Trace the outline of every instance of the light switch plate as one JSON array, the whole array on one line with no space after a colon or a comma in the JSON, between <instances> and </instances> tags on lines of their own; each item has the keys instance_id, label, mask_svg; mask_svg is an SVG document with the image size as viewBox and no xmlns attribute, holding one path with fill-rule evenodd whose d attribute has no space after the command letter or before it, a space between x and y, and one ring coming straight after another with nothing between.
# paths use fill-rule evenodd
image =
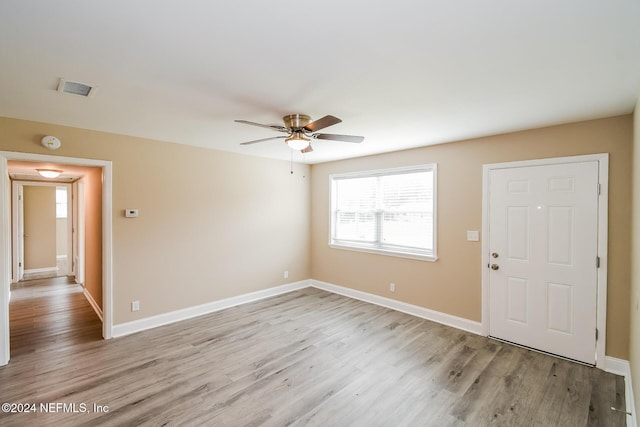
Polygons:
<instances>
[{"instance_id":1,"label":"light switch plate","mask_svg":"<svg viewBox=\"0 0 640 427\"><path fill-rule=\"evenodd\" d=\"M479 241L479 231L467 231L467 241Z\"/></svg>"},{"instance_id":2,"label":"light switch plate","mask_svg":"<svg viewBox=\"0 0 640 427\"><path fill-rule=\"evenodd\" d=\"M139 210L137 209L125 209L125 217L130 218L134 218L139 216Z\"/></svg>"}]
</instances>

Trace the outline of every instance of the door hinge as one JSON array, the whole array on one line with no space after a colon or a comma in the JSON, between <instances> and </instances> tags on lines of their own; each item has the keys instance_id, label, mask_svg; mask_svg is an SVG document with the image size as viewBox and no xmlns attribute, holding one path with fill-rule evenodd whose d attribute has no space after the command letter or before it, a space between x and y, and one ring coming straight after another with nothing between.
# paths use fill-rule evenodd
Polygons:
<instances>
[{"instance_id":1,"label":"door hinge","mask_svg":"<svg viewBox=\"0 0 640 427\"><path fill-rule=\"evenodd\" d=\"M595 337L596 341L598 340L599 332L597 328L596 327L595 333Z\"/></svg>"},{"instance_id":2,"label":"door hinge","mask_svg":"<svg viewBox=\"0 0 640 427\"><path fill-rule=\"evenodd\" d=\"M601 195L601 185L602 184L598 183L598 188L597 186L598 194L599 195Z\"/></svg>"},{"instance_id":3,"label":"door hinge","mask_svg":"<svg viewBox=\"0 0 640 427\"><path fill-rule=\"evenodd\" d=\"M596 268L600 268L600 257L598 257L600 256L596 257Z\"/></svg>"},{"instance_id":4,"label":"door hinge","mask_svg":"<svg viewBox=\"0 0 640 427\"><path fill-rule=\"evenodd\" d=\"M22 262L19 262L19 267L22 267Z\"/></svg>"}]
</instances>

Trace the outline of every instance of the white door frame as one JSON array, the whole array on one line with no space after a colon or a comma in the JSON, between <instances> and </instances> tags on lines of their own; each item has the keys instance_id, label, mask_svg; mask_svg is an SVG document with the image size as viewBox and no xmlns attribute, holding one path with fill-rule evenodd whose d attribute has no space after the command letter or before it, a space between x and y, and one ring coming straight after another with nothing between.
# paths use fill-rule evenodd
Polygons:
<instances>
[{"instance_id":1,"label":"white door frame","mask_svg":"<svg viewBox=\"0 0 640 427\"><path fill-rule=\"evenodd\" d=\"M598 206L598 255L600 259L600 267L597 271L597 303L596 324L598 331L598 338L596 342L596 367L605 370L606 328L607 298L607 277L608 255L607 251L608 233L608 175L609 153L597 154L511 162L490 164L483 165L482 231L482 334L488 337L490 330L490 300L489 296L490 270L486 267L490 264L489 229L489 177L492 170L536 166L597 161L599 173L600 195Z\"/></svg>"},{"instance_id":2,"label":"white door frame","mask_svg":"<svg viewBox=\"0 0 640 427\"><path fill-rule=\"evenodd\" d=\"M72 221L71 198L72 184L68 183L37 181L15 180L12 183L12 231L14 243L12 253L14 275L13 280L14 283L22 280L24 269L24 209L19 209L19 204L24 201L18 199L18 195L23 193L23 187L28 186L65 187L67 190L67 199L68 209L66 237L68 250L67 269L62 272L65 276L70 274L71 251Z\"/></svg>"},{"instance_id":3,"label":"white door frame","mask_svg":"<svg viewBox=\"0 0 640 427\"><path fill-rule=\"evenodd\" d=\"M23 186L18 186L16 189L15 185L12 189L12 221L11 226L13 238L13 255L12 282L16 283L22 280L24 275L24 229Z\"/></svg>"},{"instance_id":4,"label":"white door frame","mask_svg":"<svg viewBox=\"0 0 640 427\"><path fill-rule=\"evenodd\" d=\"M10 357L9 305L11 274L11 233L10 216L11 212L10 187L10 181L8 173L7 161L13 160L18 161L45 162L81 166L102 167L102 257L103 267L102 271L103 307L103 336L106 340L112 337L113 319L112 246L112 161L57 156L15 152L0 151L0 216L3 226L0 232L0 269L3 273L0 277L0 366L6 365Z\"/></svg>"},{"instance_id":5,"label":"white door frame","mask_svg":"<svg viewBox=\"0 0 640 427\"><path fill-rule=\"evenodd\" d=\"M73 220L73 228L74 228L72 245L73 249L73 260L72 258L73 272L77 283L84 285L85 277L84 279L85 236L85 218L84 199L85 201L84 191L85 187L84 178L80 178L79 180L75 181L72 187L74 188L72 209L74 213Z\"/></svg>"}]
</instances>

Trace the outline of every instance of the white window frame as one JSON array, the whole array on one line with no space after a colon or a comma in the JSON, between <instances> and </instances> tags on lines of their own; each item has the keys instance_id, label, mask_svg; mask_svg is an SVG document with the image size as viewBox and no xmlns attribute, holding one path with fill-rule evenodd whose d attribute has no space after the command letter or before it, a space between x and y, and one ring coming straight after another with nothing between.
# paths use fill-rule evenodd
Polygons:
<instances>
[{"instance_id":1,"label":"white window frame","mask_svg":"<svg viewBox=\"0 0 640 427\"><path fill-rule=\"evenodd\" d=\"M330 201L329 206L329 246L333 248L391 256L415 259L434 262L438 259L437 254L437 163L427 164L404 167L336 174L331 174L329 177ZM418 249L408 248L404 250L401 248L390 248L382 246L377 242L372 244L340 240L335 240L333 237L335 233L335 220L334 209L336 202L336 182L341 179L348 178L358 178L375 177L402 173L421 172L426 172L433 171L433 228L432 232L433 240L433 250L429 253Z\"/></svg>"}]
</instances>

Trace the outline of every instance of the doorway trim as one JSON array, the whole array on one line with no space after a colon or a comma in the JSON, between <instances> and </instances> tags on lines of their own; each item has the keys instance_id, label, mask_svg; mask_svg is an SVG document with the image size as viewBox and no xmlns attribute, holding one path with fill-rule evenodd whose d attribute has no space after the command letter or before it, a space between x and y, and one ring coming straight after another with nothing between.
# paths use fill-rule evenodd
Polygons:
<instances>
[{"instance_id":1,"label":"doorway trim","mask_svg":"<svg viewBox=\"0 0 640 427\"><path fill-rule=\"evenodd\" d=\"M59 187L65 187L67 191L67 205L72 206L69 202L71 199L72 183L38 181L14 180L12 184L11 206L12 212L11 222L13 247L12 248L12 282L14 283L23 279L24 269L24 209L19 209L18 205L24 201L19 199L19 195L23 195L23 188L26 186L36 186L53 187L57 189ZM71 271L70 264L72 252L72 215L68 213L66 230L65 235L66 236L68 252L67 257L67 269L63 272L65 276L70 275ZM56 265L57 263L57 254L56 256ZM67 212L71 212L70 208Z\"/></svg>"},{"instance_id":2,"label":"doorway trim","mask_svg":"<svg viewBox=\"0 0 640 427\"><path fill-rule=\"evenodd\" d=\"M71 263L73 266L73 272L77 283L79 283L84 287L85 280L84 269L85 262L84 258L85 248L85 210L84 206L85 196L85 178L81 177L72 184L72 192L75 196L72 201L73 223L74 231L72 235L72 251L74 255ZM99 316L102 321L102 307L100 307Z\"/></svg>"},{"instance_id":3,"label":"doorway trim","mask_svg":"<svg viewBox=\"0 0 640 427\"><path fill-rule=\"evenodd\" d=\"M11 276L11 227L10 223L11 213L11 189L7 161L18 161L45 162L78 166L98 167L102 168L102 279L103 313L104 317L102 334L104 339L110 339L112 335L113 321L112 227L112 161L16 152L0 151L0 207L0 217L4 225L0 232L0 271L4 271L0 278L0 367L9 363L10 353L9 303Z\"/></svg>"},{"instance_id":4,"label":"doorway trim","mask_svg":"<svg viewBox=\"0 0 640 427\"><path fill-rule=\"evenodd\" d=\"M608 178L609 156L608 152L599 154L581 155L576 156L519 161L502 163L487 164L483 165L482 223L482 276L481 280L482 296L482 332L483 336L489 336L490 328L489 320L490 316L490 291L489 286L490 280L489 269L485 267L490 263L489 230L489 178L491 171L500 169L550 165L570 163L577 163L593 161L598 161L598 180L600 188L600 196L598 206L598 243L597 248L600 265L597 271L597 296L596 325L598 332L598 337L596 341L596 367L604 370L606 366L605 358L606 336L607 293L608 245Z\"/></svg>"}]
</instances>

